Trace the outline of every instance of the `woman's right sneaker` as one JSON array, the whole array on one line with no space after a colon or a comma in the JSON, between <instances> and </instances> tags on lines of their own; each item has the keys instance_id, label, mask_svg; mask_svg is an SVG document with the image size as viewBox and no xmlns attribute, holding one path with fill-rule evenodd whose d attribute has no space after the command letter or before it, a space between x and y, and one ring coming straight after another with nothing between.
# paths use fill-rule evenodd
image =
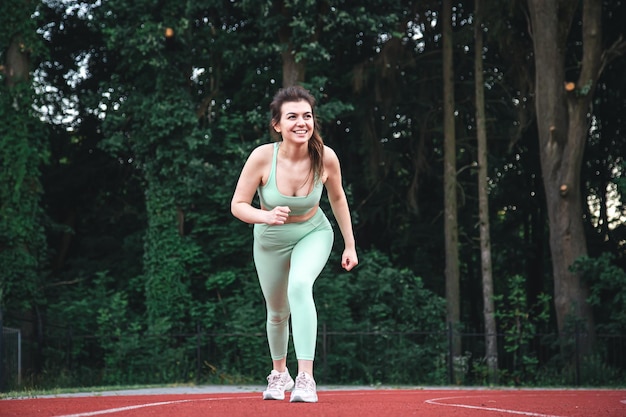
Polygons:
<instances>
[{"instance_id":1,"label":"woman's right sneaker","mask_svg":"<svg viewBox=\"0 0 626 417\"><path fill-rule=\"evenodd\" d=\"M271 371L267 378L268 384L267 389L263 393L263 400L284 400L285 396L285 391L293 388L294 382L292 378L289 373L288 368L285 371L281 373L275 370Z\"/></svg>"},{"instance_id":2,"label":"woman's right sneaker","mask_svg":"<svg viewBox=\"0 0 626 417\"><path fill-rule=\"evenodd\" d=\"M297 376L294 389L292 393L290 398L290 402L304 402L313 403L318 401L318 397L316 391L316 385L315 381L311 375L306 372L300 372Z\"/></svg>"}]
</instances>

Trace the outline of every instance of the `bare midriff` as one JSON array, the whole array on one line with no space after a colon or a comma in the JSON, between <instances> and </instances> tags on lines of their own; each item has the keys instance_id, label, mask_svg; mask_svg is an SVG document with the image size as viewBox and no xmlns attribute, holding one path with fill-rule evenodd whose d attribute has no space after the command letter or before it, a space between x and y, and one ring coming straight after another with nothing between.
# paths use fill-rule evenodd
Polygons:
<instances>
[{"instance_id":1,"label":"bare midriff","mask_svg":"<svg viewBox=\"0 0 626 417\"><path fill-rule=\"evenodd\" d=\"M315 206L305 214L296 216L288 216L285 222L285 224L294 223L298 223L306 221L310 219L314 216L316 212L319 207L319 204Z\"/></svg>"}]
</instances>

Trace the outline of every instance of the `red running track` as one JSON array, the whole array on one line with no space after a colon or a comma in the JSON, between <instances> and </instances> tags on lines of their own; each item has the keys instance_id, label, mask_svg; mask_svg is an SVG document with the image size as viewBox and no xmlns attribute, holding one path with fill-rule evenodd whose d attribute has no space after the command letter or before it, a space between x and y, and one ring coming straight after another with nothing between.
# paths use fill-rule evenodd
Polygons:
<instances>
[{"instance_id":1,"label":"red running track","mask_svg":"<svg viewBox=\"0 0 626 417\"><path fill-rule=\"evenodd\" d=\"M197 417L223 416L227 417L260 416L283 417L303 416L312 417L379 417L384 416L459 417L496 416L507 417L523 416L542 417L626 417L626 390L573 390L455 389L381 389L377 390L340 390L318 391L319 403L288 403L289 393L284 401L262 401L260 392L241 393L154 395L108 395L94 396L16 399L0 400L0 417L146 417L150 416Z\"/></svg>"}]
</instances>

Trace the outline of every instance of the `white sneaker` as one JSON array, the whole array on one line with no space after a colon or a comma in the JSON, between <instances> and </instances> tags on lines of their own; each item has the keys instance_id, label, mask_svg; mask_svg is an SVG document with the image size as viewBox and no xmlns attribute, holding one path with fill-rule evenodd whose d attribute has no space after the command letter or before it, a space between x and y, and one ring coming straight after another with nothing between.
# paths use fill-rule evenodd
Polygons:
<instances>
[{"instance_id":1,"label":"white sneaker","mask_svg":"<svg viewBox=\"0 0 626 417\"><path fill-rule=\"evenodd\" d=\"M273 369L267 378L268 385L267 389L263 393L263 400L284 400L285 396L285 391L293 388L294 382L292 378L289 373L288 369L281 373Z\"/></svg>"},{"instance_id":2,"label":"white sneaker","mask_svg":"<svg viewBox=\"0 0 626 417\"><path fill-rule=\"evenodd\" d=\"M296 378L295 387L292 393L290 398L290 402L306 402L310 403L317 402L318 398L316 391L316 385L315 381L311 375L305 372L300 372Z\"/></svg>"}]
</instances>

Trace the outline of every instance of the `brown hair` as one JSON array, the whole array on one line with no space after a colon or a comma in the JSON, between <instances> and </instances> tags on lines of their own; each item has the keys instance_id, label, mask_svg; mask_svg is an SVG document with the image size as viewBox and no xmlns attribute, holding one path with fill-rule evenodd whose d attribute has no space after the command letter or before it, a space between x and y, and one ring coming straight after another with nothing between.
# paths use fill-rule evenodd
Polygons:
<instances>
[{"instance_id":1,"label":"brown hair","mask_svg":"<svg viewBox=\"0 0 626 417\"><path fill-rule=\"evenodd\" d=\"M311 168L315 176L316 180L321 180L323 172L323 161L324 143L319 130L319 126L315 111L316 100L310 92L301 86L290 86L278 90L273 99L270 105L271 116L270 125L270 132L275 139L279 138L273 127L280 122L282 105L287 102L296 102L305 101L309 103L312 109L313 114L314 128L313 134L308 143L308 150L311 161Z\"/></svg>"}]
</instances>

